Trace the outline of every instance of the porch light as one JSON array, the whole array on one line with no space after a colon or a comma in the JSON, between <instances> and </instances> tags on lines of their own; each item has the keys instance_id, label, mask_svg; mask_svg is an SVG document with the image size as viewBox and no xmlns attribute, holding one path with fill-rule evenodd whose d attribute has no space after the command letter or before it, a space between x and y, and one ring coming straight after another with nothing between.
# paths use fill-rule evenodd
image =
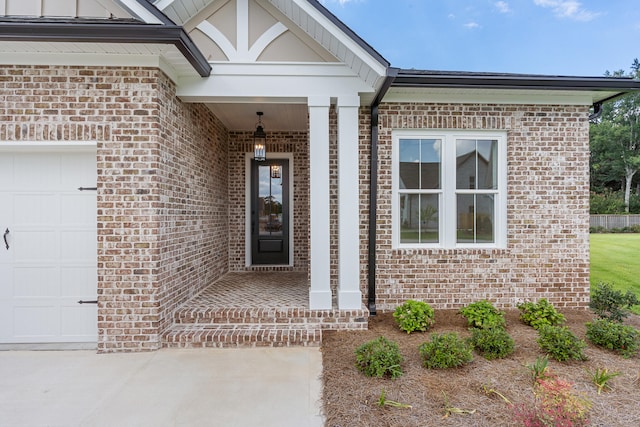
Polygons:
<instances>
[{"instance_id":1,"label":"porch light","mask_svg":"<svg viewBox=\"0 0 640 427\"><path fill-rule=\"evenodd\" d=\"M274 179L280 179L281 177L281 166L279 165L272 165L271 168L271 178Z\"/></svg>"},{"instance_id":2,"label":"porch light","mask_svg":"<svg viewBox=\"0 0 640 427\"><path fill-rule=\"evenodd\" d=\"M258 117L258 121L256 129L254 133L254 159L257 161L264 161L266 158L266 136L261 119L263 112L257 112Z\"/></svg>"}]
</instances>

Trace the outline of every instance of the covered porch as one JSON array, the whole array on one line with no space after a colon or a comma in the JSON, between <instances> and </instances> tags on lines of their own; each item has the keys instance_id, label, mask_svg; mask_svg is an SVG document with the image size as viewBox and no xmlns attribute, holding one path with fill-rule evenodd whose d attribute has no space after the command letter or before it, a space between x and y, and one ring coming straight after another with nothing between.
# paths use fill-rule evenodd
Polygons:
<instances>
[{"instance_id":1,"label":"covered porch","mask_svg":"<svg viewBox=\"0 0 640 427\"><path fill-rule=\"evenodd\" d=\"M163 346L173 348L228 347L242 347L319 346L322 340L322 331L343 329L358 330L367 328L369 313L365 308L346 310L338 309L335 297L331 309L313 309L309 307L309 281L307 273L289 272L230 272L210 285L201 293L188 301L175 311L173 324L163 335Z\"/></svg>"}]
</instances>

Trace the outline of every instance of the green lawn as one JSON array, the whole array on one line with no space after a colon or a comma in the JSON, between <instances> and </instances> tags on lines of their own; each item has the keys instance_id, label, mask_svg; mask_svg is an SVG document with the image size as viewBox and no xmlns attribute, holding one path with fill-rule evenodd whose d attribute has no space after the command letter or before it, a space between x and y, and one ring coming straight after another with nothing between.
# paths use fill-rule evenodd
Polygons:
<instances>
[{"instance_id":1,"label":"green lawn","mask_svg":"<svg viewBox=\"0 0 640 427\"><path fill-rule=\"evenodd\" d=\"M614 288L625 291L631 290L640 297L640 234L590 234L591 244L591 275L590 280L592 286L601 282L611 283ZM640 315L640 307L635 306L633 311Z\"/></svg>"}]
</instances>

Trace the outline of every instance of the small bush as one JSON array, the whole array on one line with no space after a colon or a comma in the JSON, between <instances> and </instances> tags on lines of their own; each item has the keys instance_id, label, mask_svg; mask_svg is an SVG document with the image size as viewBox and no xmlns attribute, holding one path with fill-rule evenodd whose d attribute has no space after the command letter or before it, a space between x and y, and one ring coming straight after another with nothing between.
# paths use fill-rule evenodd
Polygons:
<instances>
[{"instance_id":1,"label":"small bush","mask_svg":"<svg viewBox=\"0 0 640 427\"><path fill-rule=\"evenodd\" d=\"M565 322L564 316L556 311L555 307L545 299L541 299L537 303L529 302L518 304L517 307L520 311L520 319L526 324L531 326L535 329L540 329L540 327L546 325L554 326Z\"/></svg>"},{"instance_id":2,"label":"small bush","mask_svg":"<svg viewBox=\"0 0 640 427\"><path fill-rule=\"evenodd\" d=\"M411 332L420 331L425 332L434 322L434 311L426 302L412 300L408 300L394 311L393 316L400 329L410 334Z\"/></svg>"},{"instance_id":3,"label":"small bush","mask_svg":"<svg viewBox=\"0 0 640 427\"><path fill-rule=\"evenodd\" d=\"M372 377L380 377L389 376L394 379L400 377L403 373L401 366L403 359L397 344L381 336L378 339L370 341L362 345L355 350L356 360L356 367L367 376Z\"/></svg>"},{"instance_id":4,"label":"small bush","mask_svg":"<svg viewBox=\"0 0 640 427\"><path fill-rule=\"evenodd\" d=\"M478 328L473 329L472 332L471 342L475 349L481 352L484 357L488 360L503 358L513 353L515 346L513 338L502 327L493 327L495 328L476 329Z\"/></svg>"},{"instance_id":5,"label":"small bush","mask_svg":"<svg viewBox=\"0 0 640 427\"><path fill-rule=\"evenodd\" d=\"M460 312L467 320L469 326L476 328L485 328L504 327L505 325L504 313L495 308L490 302L486 300L476 302L472 303L460 310Z\"/></svg>"},{"instance_id":6,"label":"small bush","mask_svg":"<svg viewBox=\"0 0 640 427\"><path fill-rule=\"evenodd\" d=\"M598 319L586 324L587 328L586 337L594 344L620 353L623 357L628 358L634 356L640 348L640 332L632 327L606 319Z\"/></svg>"},{"instance_id":7,"label":"small bush","mask_svg":"<svg viewBox=\"0 0 640 427\"><path fill-rule=\"evenodd\" d=\"M551 373L547 376L537 380L534 392L535 400L532 405L522 404L514 406L515 419L522 425L530 427L561 426L572 427L589 426L588 414L592 403L583 395L574 392L572 383L562 379Z\"/></svg>"},{"instance_id":8,"label":"small bush","mask_svg":"<svg viewBox=\"0 0 640 427\"><path fill-rule=\"evenodd\" d=\"M586 360L583 350L586 346L585 342L576 337L567 327L543 325L538 329L539 335L537 342L544 351L557 361L566 361L570 359L579 360Z\"/></svg>"},{"instance_id":9,"label":"small bush","mask_svg":"<svg viewBox=\"0 0 640 427\"><path fill-rule=\"evenodd\" d=\"M423 343L419 349L425 367L431 369L441 369L457 367L470 362L474 359L471 346L459 337L457 333L444 333L442 334L435 334L431 336L430 342Z\"/></svg>"},{"instance_id":10,"label":"small bush","mask_svg":"<svg viewBox=\"0 0 640 427\"><path fill-rule=\"evenodd\" d=\"M591 294L591 298L589 306L600 318L620 322L629 315L629 310L632 306L640 304L638 297L633 292L627 291L624 295L621 291L615 290L609 283L599 283L594 288Z\"/></svg>"}]
</instances>

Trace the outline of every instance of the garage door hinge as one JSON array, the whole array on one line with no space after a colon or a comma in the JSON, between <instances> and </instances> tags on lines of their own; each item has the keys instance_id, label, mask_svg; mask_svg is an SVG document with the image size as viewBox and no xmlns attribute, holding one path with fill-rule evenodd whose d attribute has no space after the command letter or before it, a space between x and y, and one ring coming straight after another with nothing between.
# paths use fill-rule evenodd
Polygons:
<instances>
[{"instance_id":1,"label":"garage door hinge","mask_svg":"<svg viewBox=\"0 0 640 427\"><path fill-rule=\"evenodd\" d=\"M97 191L97 187L79 187L78 190L81 191Z\"/></svg>"},{"instance_id":2,"label":"garage door hinge","mask_svg":"<svg viewBox=\"0 0 640 427\"><path fill-rule=\"evenodd\" d=\"M81 304L96 304L99 302L96 300L80 300L76 303Z\"/></svg>"}]
</instances>

